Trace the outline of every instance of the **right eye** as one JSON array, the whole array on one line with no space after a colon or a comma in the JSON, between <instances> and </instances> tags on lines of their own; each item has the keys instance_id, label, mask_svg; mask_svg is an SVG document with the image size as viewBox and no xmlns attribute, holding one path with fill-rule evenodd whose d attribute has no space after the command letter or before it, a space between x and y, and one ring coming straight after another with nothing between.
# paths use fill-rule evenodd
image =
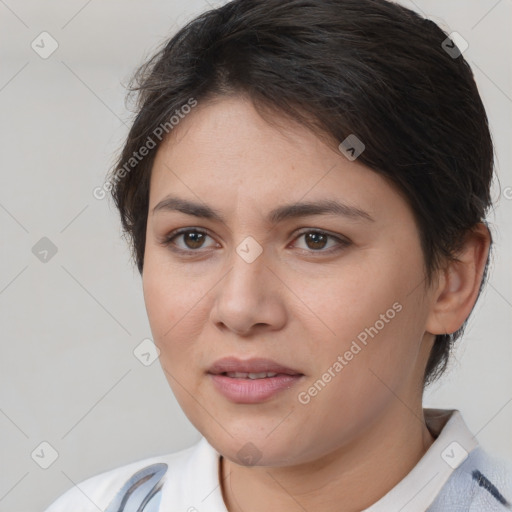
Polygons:
<instances>
[{"instance_id":1,"label":"right eye","mask_svg":"<svg viewBox=\"0 0 512 512\"><path fill-rule=\"evenodd\" d=\"M164 246L168 246L170 250L179 253L189 253L200 252L197 250L203 247L206 237L210 237L206 231L195 228L181 228L170 233L166 236L162 243ZM173 240L182 238L181 239L185 245L181 247L176 244Z\"/></svg>"}]
</instances>

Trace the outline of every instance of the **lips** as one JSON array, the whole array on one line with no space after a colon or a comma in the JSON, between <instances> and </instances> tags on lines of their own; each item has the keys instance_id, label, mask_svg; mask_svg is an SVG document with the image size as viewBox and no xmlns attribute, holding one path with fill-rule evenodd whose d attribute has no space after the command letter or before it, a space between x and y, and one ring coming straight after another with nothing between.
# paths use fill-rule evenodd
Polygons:
<instances>
[{"instance_id":1,"label":"lips","mask_svg":"<svg viewBox=\"0 0 512 512\"><path fill-rule=\"evenodd\" d=\"M218 360L209 368L208 373L216 375L223 374L230 374L229 377L240 378L258 378L265 373L287 375L303 375L301 372L293 368L285 366L273 360L264 358L254 358L246 360L242 360L234 357L227 357Z\"/></svg>"},{"instance_id":2,"label":"lips","mask_svg":"<svg viewBox=\"0 0 512 512\"><path fill-rule=\"evenodd\" d=\"M305 378L304 374L293 368L281 364L271 359L257 358L243 360L233 357L227 357L217 361L208 369L208 374L215 389L230 401L236 404L259 404L278 396L286 396L286 391L295 386Z\"/></svg>"}]
</instances>

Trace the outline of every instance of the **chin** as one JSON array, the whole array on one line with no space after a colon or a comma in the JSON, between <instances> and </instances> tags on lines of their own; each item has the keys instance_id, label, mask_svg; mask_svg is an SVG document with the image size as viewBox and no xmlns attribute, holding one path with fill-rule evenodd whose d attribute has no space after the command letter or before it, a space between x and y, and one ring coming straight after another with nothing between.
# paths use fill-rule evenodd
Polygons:
<instances>
[{"instance_id":1,"label":"chin","mask_svg":"<svg viewBox=\"0 0 512 512\"><path fill-rule=\"evenodd\" d=\"M251 428L247 428L246 433L242 436L231 436L224 432L222 438L205 436L211 445L221 454L232 462L242 466L269 466L274 467L290 465L294 459L293 453L297 448L296 442L293 442L294 436L286 436L282 439L277 437L273 439L269 439L267 433L255 433L253 436Z\"/></svg>"}]
</instances>

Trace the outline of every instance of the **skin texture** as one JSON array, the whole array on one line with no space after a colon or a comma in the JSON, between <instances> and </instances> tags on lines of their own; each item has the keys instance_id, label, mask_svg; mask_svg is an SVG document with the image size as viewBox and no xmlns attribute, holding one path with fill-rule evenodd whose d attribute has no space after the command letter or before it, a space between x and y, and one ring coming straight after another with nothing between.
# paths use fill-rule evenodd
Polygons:
<instances>
[{"instance_id":1,"label":"skin texture","mask_svg":"<svg viewBox=\"0 0 512 512\"><path fill-rule=\"evenodd\" d=\"M422 378L435 334L457 331L475 303L489 244L488 230L481 224L469 238L457 262L441 271L431 287L426 289L419 235L412 211L398 191L377 173L335 151L303 127L282 117L278 128L263 120L246 97L230 97L211 102L201 102L173 131L157 153L152 172L143 279L145 305L166 378L187 417L223 457L220 467L224 500L229 512L272 510L359 511L373 504L406 476L433 442L422 413ZM216 360L226 356L271 358L304 374L302 381L259 404L232 403L215 389L207 372ZM282 204L333 198L366 211L375 221L329 215L319 215L285 220L271 227L266 220L267 212ZM298 394L310 388L348 349L361 332L373 325L397 302L402 309L378 331L326 386L305 404L298 401ZM206 204L222 212L225 223L170 211L152 211L168 194ZM236 253L237 246L250 235L264 248L262 254L249 264ZM163 240L175 229L188 227L209 231L202 243L179 234L167 247ZM305 227L350 240L348 245L338 245L335 239L316 242L297 232ZM260 458L255 465L245 465L236 453L250 442L257 448ZM181 248L193 257L176 254L170 247Z\"/></svg>"}]
</instances>

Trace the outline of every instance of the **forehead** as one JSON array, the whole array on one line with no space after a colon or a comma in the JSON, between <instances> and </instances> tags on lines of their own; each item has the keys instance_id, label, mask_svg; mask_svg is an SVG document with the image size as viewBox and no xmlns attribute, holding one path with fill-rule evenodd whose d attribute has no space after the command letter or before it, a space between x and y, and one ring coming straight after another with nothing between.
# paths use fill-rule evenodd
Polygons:
<instances>
[{"instance_id":1,"label":"forehead","mask_svg":"<svg viewBox=\"0 0 512 512\"><path fill-rule=\"evenodd\" d=\"M226 208L234 202L246 201L270 206L283 203L283 199L312 201L338 198L345 203L369 212L373 216L378 216L379 210L392 205L406 207L398 191L381 176L356 160L351 162L340 152L336 151L305 127L284 117L272 119L272 123L261 117L249 100L241 98L228 98L200 104L176 126L159 148L152 168L150 199L150 211L169 194L197 201L212 199L204 202Z\"/></svg>"}]
</instances>

